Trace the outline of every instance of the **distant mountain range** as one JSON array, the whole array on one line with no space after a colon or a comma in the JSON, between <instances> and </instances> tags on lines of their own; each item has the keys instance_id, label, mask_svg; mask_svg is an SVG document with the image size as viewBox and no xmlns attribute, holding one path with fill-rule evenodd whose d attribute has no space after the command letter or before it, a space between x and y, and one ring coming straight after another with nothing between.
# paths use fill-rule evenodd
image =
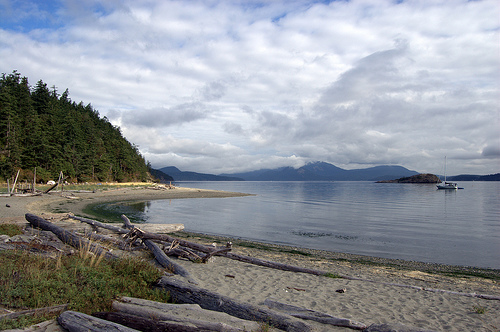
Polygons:
<instances>
[{"instance_id":1,"label":"distant mountain range","mask_svg":"<svg viewBox=\"0 0 500 332\"><path fill-rule=\"evenodd\" d=\"M226 176L201 173L194 172L184 171L179 170L178 167L170 166L159 169L159 171L172 177L176 181L243 181L243 179L230 176Z\"/></svg>"},{"instance_id":2,"label":"distant mountain range","mask_svg":"<svg viewBox=\"0 0 500 332\"><path fill-rule=\"evenodd\" d=\"M410 170L401 166L390 166L390 165L370 167L371 168L346 170L329 163L323 162L311 162L299 168L288 167L284 167L273 169L264 169L248 172L225 174L218 175L192 172L181 171L176 167L171 166L158 169L163 173L167 174L172 177L175 181L376 181L393 180L405 177L411 177L420 173ZM491 175L467 175L449 176L447 179L451 181L500 181L500 173Z\"/></svg>"},{"instance_id":3,"label":"distant mountain range","mask_svg":"<svg viewBox=\"0 0 500 332\"><path fill-rule=\"evenodd\" d=\"M412 171L400 166L378 166L365 169L346 170L325 162L314 162L299 168L284 167L273 169L265 169L249 172L217 175L192 172L185 172L180 170L176 167L171 166L158 169L163 173L167 174L172 177L176 181L370 181L389 180L418 174L418 172Z\"/></svg>"},{"instance_id":4,"label":"distant mountain range","mask_svg":"<svg viewBox=\"0 0 500 332\"><path fill-rule=\"evenodd\" d=\"M325 162L313 162L305 165L299 168L285 167L274 169L266 169L244 173L224 174L222 175L237 177L249 181L370 181L389 180L418 174L418 172L409 170L401 166L379 166L363 169L346 170Z\"/></svg>"}]
</instances>

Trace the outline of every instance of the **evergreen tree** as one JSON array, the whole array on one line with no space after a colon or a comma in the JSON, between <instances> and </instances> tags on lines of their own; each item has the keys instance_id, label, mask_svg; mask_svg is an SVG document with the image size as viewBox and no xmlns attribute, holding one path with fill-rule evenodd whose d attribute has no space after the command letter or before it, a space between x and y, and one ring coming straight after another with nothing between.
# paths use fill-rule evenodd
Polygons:
<instances>
[{"instance_id":1,"label":"evergreen tree","mask_svg":"<svg viewBox=\"0 0 500 332\"><path fill-rule=\"evenodd\" d=\"M113 126L106 117L100 118L99 113L91 104L75 103L69 97L68 88L60 96L55 85L50 90L43 81L39 80L34 88L30 89L27 79L15 71L10 75L2 74L0 81L0 178L6 179L19 169L30 172L37 166L37 174L42 174L42 181L57 177L60 171L73 181L123 181L146 180L148 168L137 147L126 140L118 127Z\"/></svg>"}]
</instances>

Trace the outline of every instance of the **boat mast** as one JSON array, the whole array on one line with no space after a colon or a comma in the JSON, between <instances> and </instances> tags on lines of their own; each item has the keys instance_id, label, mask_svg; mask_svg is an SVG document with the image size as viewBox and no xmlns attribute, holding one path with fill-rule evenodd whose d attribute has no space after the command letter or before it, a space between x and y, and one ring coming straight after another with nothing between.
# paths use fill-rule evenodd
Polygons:
<instances>
[{"instance_id":1,"label":"boat mast","mask_svg":"<svg viewBox=\"0 0 500 332\"><path fill-rule=\"evenodd\" d=\"M445 156L444 171L444 180L446 184L446 156Z\"/></svg>"}]
</instances>

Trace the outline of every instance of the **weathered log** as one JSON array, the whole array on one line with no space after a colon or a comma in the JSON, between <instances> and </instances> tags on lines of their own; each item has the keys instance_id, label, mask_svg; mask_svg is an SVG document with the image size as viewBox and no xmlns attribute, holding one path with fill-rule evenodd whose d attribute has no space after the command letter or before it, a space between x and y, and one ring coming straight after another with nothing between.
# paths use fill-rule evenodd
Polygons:
<instances>
[{"instance_id":1,"label":"weathered log","mask_svg":"<svg viewBox=\"0 0 500 332\"><path fill-rule=\"evenodd\" d=\"M285 271L298 272L316 275L320 276L328 274L327 272L322 270L310 269L292 265L271 261L261 259L253 257L235 254L230 252L229 253L221 254L221 256L261 266L277 269Z\"/></svg>"},{"instance_id":2,"label":"weathered log","mask_svg":"<svg viewBox=\"0 0 500 332\"><path fill-rule=\"evenodd\" d=\"M79 221L84 222L93 226L102 228L107 229L120 234L128 234L129 232L128 230L108 224L99 222L94 220L75 216L71 215L68 215L68 218L74 219Z\"/></svg>"},{"instance_id":3,"label":"weathered log","mask_svg":"<svg viewBox=\"0 0 500 332\"><path fill-rule=\"evenodd\" d=\"M158 321L158 319L152 319L119 312L96 312L91 315L108 321L117 323L140 331L157 332L173 331L178 332L203 332L207 330L201 329L195 325L185 322L186 323L178 322Z\"/></svg>"},{"instance_id":4,"label":"weathered log","mask_svg":"<svg viewBox=\"0 0 500 332\"><path fill-rule=\"evenodd\" d=\"M68 304L64 304L62 305L52 306L48 307L25 310L17 312L7 313L9 314L0 315L0 321L6 319L15 319L19 317L26 316L42 315L49 314L57 314L68 309Z\"/></svg>"},{"instance_id":5,"label":"weathered log","mask_svg":"<svg viewBox=\"0 0 500 332\"><path fill-rule=\"evenodd\" d=\"M103 331L112 332L137 332L138 330L127 327L119 324L95 317L83 313L71 311L65 311L59 316L57 320L60 325L64 328L70 332L99 332Z\"/></svg>"},{"instance_id":6,"label":"weathered log","mask_svg":"<svg viewBox=\"0 0 500 332\"><path fill-rule=\"evenodd\" d=\"M193 262L202 262L202 258L193 252L184 248L180 248L168 249L165 248L164 251L167 256L171 256L179 258L185 258Z\"/></svg>"},{"instance_id":7,"label":"weathered log","mask_svg":"<svg viewBox=\"0 0 500 332\"><path fill-rule=\"evenodd\" d=\"M298 318L307 320L311 320L316 321L321 323L335 326L346 327L353 329L359 330L363 330L367 327L365 324L348 319L335 317L324 313L296 306L283 303L270 299L266 299L263 304L269 306L269 308L277 310Z\"/></svg>"},{"instance_id":8,"label":"weathered log","mask_svg":"<svg viewBox=\"0 0 500 332\"><path fill-rule=\"evenodd\" d=\"M48 193L59 185L59 183L56 183L53 185L45 191L43 192L46 194Z\"/></svg>"},{"instance_id":9,"label":"weathered log","mask_svg":"<svg viewBox=\"0 0 500 332\"><path fill-rule=\"evenodd\" d=\"M96 244L91 242L84 238L66 230L45 220L45 219L29 213L25 214L26 220L32 225L36 227L40 228L44 230L50 231L56 235L61 241L74 247L78 249L88 250L99 256L103 255L104 257L109 258L117 258L117 257Z\"/></svg>"},{"instance_id":10,"label":"weathered log","mask_svg":"<svg viewBox=\"0 0 500 332\"><path fill-rule=\"evenodd\" d=\"M129 298L121 298L126 300L127 303L116 301L113 302L113 309L116 311L142 317L153 317L157 320L161 321L178 322L188 323L202 330L207 331L241 332L259 329L259 324L255 322L236 318L224 313L202 309L200 306L191 304L169 304L139 299Z\"/></svg>"},{"instance_id":11,"label":"weathered log","mask_svg":"<svg viewBox=\"0 0 500 332\"><path fill-rule=\"evenodd\" d=\"M177 241L181 246L190 248L204 253L208 253L212 251L217 250L213 247L208 247L204 245L184 240L173 237L167 234L157 234L141 231L134 234L142 239L148 239L160 241L171 242Z\"/></svg>"},{"instance_id":12,"label":"weathered log","mask_svg":"<svg viewBox=\"0 0 500 332\"><path fill-rule=\"evenodd\" d=\"M401 324L400 323L392 324L382 323L384 324L374 324L370 325L367 329L363 330L366 332L386 332L390 331L401 332L434 332L436 331L412 327Z\"/></svg>"},{"instance_id":13,"label":"weathered log","mask_svg":"<svg viewBox=\"0 0 500 332\"><path fill-rule=\"evenodd\" d=\"M206 263L212 256L217 255L222 255L227 253L233 249L231 247L227 247L219 250L216 250L206 254L202 259L202 263Z\"/></svg>"},{"instance_id":14,"label":"weathered log","mask_svg":"<svg viewBox=\"0 0 500 332\"><path fill-rule=\"evenodd\" d=\"M251 304L241 302L226 296L192 285L167 277L162 277L158 283L157 286L162 288L169 292L172 298L178 303L193 303L198 304L204 309L224 312L230 315L243 319L269 323L272 326L281 330L302 332L311 331L311 326L291 316L274 311L263 307L259 307Z\"/></svg>"},{"instance_id":15,"label":"weathered log","mask_svg":"<svg viewBox=\"0 0 500 332\"><path fill-rule=\"evenodd\" d=\"M92 241L106 242L115 246L122 250L127 251L133 250L132 249L132 245L139 246L139 247L135 249L144 249L144 246L140 243L138 242L134 243L130 243L113 237L100 234L94 232L86 231L86 232L82 234L77 232L76 234L84 237Z\"/></svg>"},{"instance_id":16,"label":"weathered log","mask_svg":"<svg viewBox=\"0 0 500 332\"><path fill-rule=\"evenodd\" d=\"M169 259L167 255L160 249L158 245L151 240L147 239L142 239L143 242L153 254L156 260L159 264L173 273L180 275L188 279L189 282L197 284L190 274L185 268ZM131 223L129 219L125 215L121 215L121 217L124 222L125 227L129 229L136 229Z\"/></svg>"}]
</instances>

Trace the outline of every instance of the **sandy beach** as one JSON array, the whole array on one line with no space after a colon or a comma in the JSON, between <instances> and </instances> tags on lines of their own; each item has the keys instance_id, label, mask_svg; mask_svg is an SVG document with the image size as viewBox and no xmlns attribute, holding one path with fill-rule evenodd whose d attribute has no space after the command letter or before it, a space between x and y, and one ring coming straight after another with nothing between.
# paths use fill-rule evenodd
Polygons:
<instances>
[{"instance_id":1,"label":"sandy beach","mask_svg":"<svg viewBox=\"0 0 500 332\"><path fill-rule=\"evenodd\" d=\"M195 264L185 260L178 260L179 264L186 268L198 282L198 286L251 304L260 305L268 298L322 312L341 318L347 318L367 325L384 323L401 324L421 330L448 331L500 331L500 301L484 299L463 295L473 293L500 296L500 285L497 271L485 271L498 278L486 278L443 275L448 271L457 271L454 267L403 261L371 258L353 255L271 245L256 246L252 248L244 241L233 240L233 252L239 254L310 268L319 269L333 274L362 279L331 278L301 273L289 272L257 266L218 256L207 264ZM0 222L10 222L25 223L24 214L28 212L47 218L61 219L67 212L84 216L83 209L89 204L100 202L139 200L223 197L239 196L245 194L183 188L160 190L125 188L94 193L54 194L35 197L0 197ZM217 242L221 246L229 239L185 233L179 235L189 240L206 244ZM314 328L318 331L346 331L350 329L313 323ZM418 286L422 289L412 289L391 284ZM433 292L424 289L442 289L448 292ZM476 271L471 268L467 272ZM341 289L345 292L336 292Z\"/></svg>"}]
</instances>

